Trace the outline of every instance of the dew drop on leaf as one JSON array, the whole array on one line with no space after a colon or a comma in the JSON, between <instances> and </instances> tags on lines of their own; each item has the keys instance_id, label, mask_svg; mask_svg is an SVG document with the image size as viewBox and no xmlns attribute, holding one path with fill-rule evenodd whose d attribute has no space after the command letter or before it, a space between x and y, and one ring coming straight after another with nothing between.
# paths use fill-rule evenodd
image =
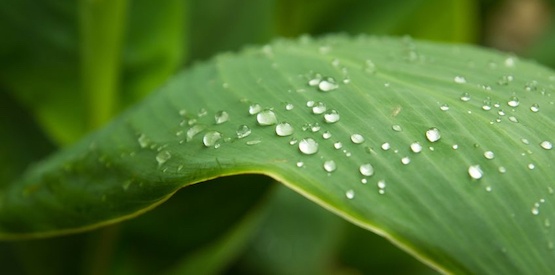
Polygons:
<instances>
[{"instance_id":1,"label":"dew drop on leaf","mask_svg":"<svg viewBox=\"0 0 555 275\"><path fill-rule=\"evenodd\" d=\"M449 109L449 105L447 104L443 104L440 106L440 110L444 111L448 111Z\"/></svg>"},{"instance_id":2,"label":"dew drop on leaf","mask_svg":"<svg viewBox=\"0 0 555 275\"><path fill-rule=\"evenodd\" d=\"M206 133L203 138L203 144L207 147L213 147L217 145L219 141L222 137L221 133L216 131L210 131Z\"/></svg>"},{"instance_id":3,"label":"dew drop on leaf","mask_svg":"<svg viewBox=\"0 0 555 275\"><path fill-rule=\"evenodd\" d=\"M391 145L387 142L383 143L381 146L382 150L386 151L390 149L391 147Z\"/></svg>"},{"instance_id":4,"label":"dew drop on leaf","mask_svg":"<svg viewBox=\"0 0 555 275\"><path fill-rule=\"evenodd\" d=\"M410 163L411 161L409 157L403 157L401 160L402 164L406 165Z\"/></svg>"},{"instance_id":5,"label":"dew drop on leaf","mask_svg":"<svg viewBox=\"0 0 555 275\"><path fill-rule=\"evenodd\" d=\"M300 168L304 166L304 163L302 161L298 161L296 164L296 166Z\"/></svg>"},{"instance_id":6,"label":"dew drop on leaf","mask_svg":"<svg viewBox=\"0 0 555 275\"><path fill-rule=\"evenodd\" d=\"M362 135L358 134L352 134L350 138L353 143L358 144L363 143L365 139L364 138Z\"/></svg>"},{"instance_id":7,"label":"dew drop on leaf","mask_svg":"<svg viewBox=\"0 0 555 275\"><path fill-rule=\"evenodd\" d=\"M304 138L306 139L302 139L299 143L299 150L304 154L309 155L314 154L318 152L318 144L314 139L310 138Z\"/></svg>"},{"instance_id":8,"label":"dew drop on leaf","mask_svg":"<svg viewBox=\"0 0 555 275\"><path fill-rule=\"evenodd\" d=\"M217 124L221 124L227 122L229 119L229 114L225 111L218 111L215 115L215 123Z\"/></svg>"},{"instance_id":9,"label":"dew drop on leaf","mask_svg":"<svg viewBox=\"0 0 555 275\"><path fill-rule=\"evenodd\" d=\"M402 129L400 125L393 125L392 128L393 131L400 132L402 131Z\"/></svg>"},{"instance_id":10,"label":"dew drop on leaf","mask_svg":"<svg viewBox=\"0 0 555 275\"><path fill-rule=\"evenodd\" d=\"M538 112L539 112L540 108L539 110L539 105L537 104L532 104L532 106L530 108L531 111L535 113Z\"/></svg>"},{"instance_id":11,"label":"dew drop on leaf","mask_svg":"<svg viewBox=\"0 0 555 275\"><path fill-rule=\"evenodd\" d=\"M359 170L360 173L364 176L372 176L374 173L374 167L369 163L364 164L360 165Z\"/></svg>"},{"instance_id":12,"label":"dew drop on leaf","mask_svg":"<svg viewBox=\"0 0 555 275\"><path fill-rule=\"evenodd\" d=\"M479 165L471 165L468 169L468 173L472 179L478 179L482 178L483 174L483 172L480 167Z\"/></svg>"},{"instance_id":13,"label":"dew drop on leaf","mask_svg":"<svg viewBox=\"0 0 555 275\"><path fill-rule=\"evenodd\" d=\"M535 165L533 163L530 163L530 165L529 163L527 167L529 167L527 168L531 170L535 169Z\"/></svg>"},{"instance_id":14,"label":"dew drop on leaf","mask_svg":"<svg viewBox=\"0 0 555 275\"><path fill-rule=\"evenodd\" d=\"M257 114L262 111L262 107L258 104L253 104L249 106L249 110L248 111L250 115L254 115Z\"/></svg>"},{"instance_id":15,"label":"dew drop on leaf","mask_svg":"<svg viewBox=\"0 0 555 275\"><path fill-rule=\"evenodd\" d=\"M441 137L439 130L436 128L431 128L426 131L426 137L430 142L434 142L438 141Z\"/></svg>"},{"instance_id":16,"label":"dew drop on leaf","mask_svg":"<svg viewBox=\"0 0 555 275\"><path fill-rule=\"evenodd\" d=\"M553 148L553 144L549 141L545 140L547 141L542 141L540 144L541 147L546 150L551 150Z\"/></svg>"},{"instance_id":17,"label":"dew drop on leaf","mask_svg":"<svg viewBox=\"0 0 555 275\"><path fill-rule=\"evenodd\" d=\"M354 190L350 189L351 190L347 190L345 194L345 196L349 199L353 199L355 197L355 193Z\"/></svg>"},{"instance_id":18,"label":"dew drop on leaf","mask_svg":"<svg viewBox=\"0 0 555 275\"><path fill-rule=\"evenodd\" d=\"M324 139L328 139L332 137L332 135L329 131L325 131L322 135L322 136Z\"/></svg>"},{"instance_id":19,"label":"dew drop on leaf","mask_svg":"<svg viewBox=\"0 0 555 275\"><path fill-rule=\"evenodd\" d=\"M143 134L141 134L138 139L138 142L141 148L145 148L149 146L150 144L150 140Z\"/></svg>"},{"instance_id":20,"label":"dew drop on leaf","mask_svg":"<svg viewBox=\"0 0 555 275\"><path fill-rule=\"evenodd\" d=\"M198 133L202 132L205 128L204 126L200 125L194 125L188 129L186 134L186 138L187 142L191 141Z\"/></svg>"},{"instance_id":21,"label":"dew drop on leaf","mask_svg":"<svg viewBox=\"0 0 555 275\"><path fill-rule=\"evenodd\" d=\"M277 123L277 119L275 113L271 110L267 109L267 110L262 111L257 114L257 121L259 125L264 126L273 125Z\"/></svg>"},{"instance_id":22,"label":"dew drop on leaf","mask_svg":"<svg viewBox=\"0 0 555 275\"><path fill-rule=\"evenodd\" d=\"M460 97L460 100L464 102L466 102L470 101L471 97L469 93L468 92L464 92Z\"/></svg>"},{"instance_id":23,"label":"dew drop on leaf","mask_svg":"<svg viewBox=\"0 0 555 275\"><path fill-rule=\"evenodd\" d=\"M283 122L278 124L277 124L275 128L275 131L278 136L288 136L293 134L294 130L292 126L288 123L287 122Z\"/></svg>"},{"instance_id":24,"label":"dew drop on leaf","mask_svg":"<svg viewBox=\"0 0 555 275\"><path fill-rule=\"evenodd\" d=\"M327 77L320 81L320 82L318 85L319 90L323 92L327 92L332 91L338 88L338 85L335 79L331 77Z\"/></svg>"},{"instance_id":25,"label":"dew drop on leaf","mask_svg":"<svg viewBox=\"0 0 555 275\"><path fill-rule=\"evenodd\" d=\"M454 78L454 82L459 84L463 84L467 82L466 81L465 77L461 76L455 76Z\"/></svg>"},{"instance_id":26,"label":"dew drop on leaf","mask_svg":"<svg viewBox=\"0 0 555 275\"><path fill-rule=\"evenodd\" d=\"M495 154L491 151L487 151L485 152L484 153L484 157L489 160L493 159L494 157L495 159Z\"/></svg>"},{"instance_id":27,"label":"dew drop on leaf","mask_svg":"<svg viewBox=\"0 0 555 275\"><path fill-rule=\"evenodd\" d=\"M335 142L333 146L334 146L335 149L341 149L343 145L342 144L342 143L338 141L339 142Z\"/></svg>"},{"instance_id":28,"label":"dew drop on leaf","mask_svg":"<svg viewBox=\"0 0 555 275\"><path fill-rule=\"evenodd\" d=\"M336 162L332 160L328 160L324 162L323 166L324 170L330 173L335 171L337 168Z\"/></svg>"},{"instance_id":29,"label":"dew drop on leaf","mask_svg":"<svg viewBox=\"0 0 555 275\"><path fill-rule=\"evenodd\" d=\"M514 97L511 97L507 103L507 105L511 107L515 107L519 106L520 103L518 98L516 96L512 96Z\"/></svg>"},{"instance_id":30,"label":"dew drop on leaf","mask_svg":"<svg viewBox=\"0 0 555 275\"><path fill-rule=\"evenodd\" d=\"M334 123L340 120L340 116L338 112L336 110L332 109L333 110L330 110L324 114L324 119L326 123Z\"/></svg>"},{"instance_id":31,"label":"dew drop on leaf","mask_svg":"<svg viewBox=\"0 0 555 275\"><path fill-rule=\"evenodd\" d=\"M306 106L310 108L314 106L315 104L315 102L311 100L312 101L307 101Z\"/></svg>"},{"instance_id":32,"label":"dew drop on leaf","mask_svg":"<svg viewBox=\"0 0 555 275\"><path fill-rule=\"evenodd\" d=\"M156 160L158 164L158 166L160 166L164 164L166 162L171 158L171 154L169 151L165 150L161 151L156 155Z\"/></svg>"},{"instance_id":33,"label":"dew drop on leaf","mask_svg":"<svg viewBox=\"0 0 555 275\"><path fill-rule=\"evenodd\" d=\"M241 139L246 137L250 135L251 134L251 130L248 126L244 125L240 125L236 131L237 138Z\"/></svg>"},{"instance_id":34,"label":"dew drop on leaf","mask_svg":"<svg viewBox=\"0 0 555 275\"><path fill-rule=\"evenodd\" d=\"M288 111L292 110L294 107L294 105L290 103L288 103L287 105L286 103L285 109Z\"/></svg>"},{"instance_id":35,"label":"dew drop on leaf","mask_svg":"<svg viewBox=\"0 0 555 275\"><path fill-rule=\"evenodd\" d=\"M413 142L410 146L411 151L415 153L418 153L422 151L422 147L420 143L418 142Z\"/></svg>"},{"instance_id":36,"label":"dew drop on leaf","mask_svg":"<svg viewBox=\"0 0 555 275\"><path fill-rule=\"evenodd\" d=\"M315 114L320 114L324 113L327 109L327 107L325 103L321 102L318 102L314 104L312 108L312 112Z\"/></svg>"}]
</instances>

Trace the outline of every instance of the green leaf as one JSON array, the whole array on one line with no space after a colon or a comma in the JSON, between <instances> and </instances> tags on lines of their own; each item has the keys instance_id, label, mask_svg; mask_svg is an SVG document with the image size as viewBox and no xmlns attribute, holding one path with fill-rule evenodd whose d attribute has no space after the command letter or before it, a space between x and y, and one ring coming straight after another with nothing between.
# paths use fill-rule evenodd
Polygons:
<instances>
[{"instance_id":1,"label":"green leaf","mask_svg":"<svg viewBox=\"0 0 555 275\"><path fill-rule=\"evenodd\" d=\"M329 210L362 227L378 233L437 270L456 273L547 273L554 269L553 190L553 150L549 145L555 135L554 106L555 75L553 71L513 56L462 45L446 45L392 38L331 36L315 40L305 37L297 41L279 41L262 49L250 48L237 55L225 54L179 75L142 103L124 113L104 129L44 161L0 193L0 235L3 239L46 236L89 229L136 216L161 203L182 187L217 177L236 174L252 173L270 176ZM275 123L288 122L294 130L292 135L284 137L276 135ZM319 102L340 115L339 121L328 123ZM250 129L250 136L240 131L243 124ZM252 114L257 103L263 110L256 115ZM320 146L312 151L312 140ZM334 172L329 163L332 159L336 165Z\"/></svg>"}]
</instances>

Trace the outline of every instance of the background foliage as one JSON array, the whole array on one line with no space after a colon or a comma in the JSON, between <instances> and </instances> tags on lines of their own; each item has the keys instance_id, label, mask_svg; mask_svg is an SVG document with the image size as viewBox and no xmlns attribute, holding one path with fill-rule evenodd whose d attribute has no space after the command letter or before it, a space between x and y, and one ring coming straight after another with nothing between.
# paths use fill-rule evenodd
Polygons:
<instances>
[{"instance_id":1,"label":"background foliage","mask_svg":"<svg viewBox=\"0 0 555 275\"><path fill-rule=\"evenodd\" d=\"M101 126L116 114L142 98L179 70L223 51L234 51L248 44L263 44L278 36L293 37L303 34L318 35L333 32L404 35L430 40L479 44L513 52L555 67L555 23L551 18L553 3L539 0L520 1L424 0L392 1L335 0L305 1L279 0L243 1L235 0L177 0L159 1L137 0L57 1L5 0L0 3L0 92L0 127L4 130L0 136L0 186L7 184L31 164L52 152L73 143L85 134ZM178 273L193 267L213 266L205 272L299 274L317 270L321 273L434 273L384 240L349 224L291 192L279 187L266 178L253 176L249 178L232 178L186 188L162 206L136 219L93 232L50 239L0 243L0 266L5 274L150 274L156 272ZM206 218L194 224L186 222L199 215ZM226 196L230 192L241 195L233 198Z\"/></svg>"}]
</instances>

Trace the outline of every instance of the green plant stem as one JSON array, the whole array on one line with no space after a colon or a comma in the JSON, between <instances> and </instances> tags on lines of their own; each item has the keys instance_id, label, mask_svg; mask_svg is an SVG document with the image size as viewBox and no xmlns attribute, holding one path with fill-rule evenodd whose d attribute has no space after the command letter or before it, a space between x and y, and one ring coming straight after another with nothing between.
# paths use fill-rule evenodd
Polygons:
<instances>
[{"instance_id":1,"label":"green plant stem","mask_svg":"<svg viewBox=\"0 0 555 275\"><path fill-rule=\"evenodd\" d=\"M120 59L122 48L123 34L125 29L127 6L127 0L81 0L80 4L81 58L82 62L81 67L82 88L87 102L88 124L89 129L95 129L102 125L112 117L116 110L120 68L121 63Z\"/></svg>"}]
</instances>

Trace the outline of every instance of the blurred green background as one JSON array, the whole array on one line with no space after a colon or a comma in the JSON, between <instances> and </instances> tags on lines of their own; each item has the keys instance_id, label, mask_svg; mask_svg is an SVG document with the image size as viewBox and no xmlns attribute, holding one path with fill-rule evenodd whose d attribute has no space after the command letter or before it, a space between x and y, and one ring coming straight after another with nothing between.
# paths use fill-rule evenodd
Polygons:
<instances>
[{"instance_id":1,"label":"blurred green background","mask_svg":"<svg viewBox=\"0 0 555 275\"><path fill-rule=\"evenodd\" d=\"M235 51L246 45L269 43L274 37L297 37L305 34L318 36L333 33L410 36L415 38L453 43L471 43L510 52L555 68L555 40L554 1L540 0L410 0L398 1L376 0L223 0L1 0L0 6L0 190L23 172L28 166L60 148L70 145L87 133L100 127L120 112L148 95L178 71L203 61L220 52ZM256 176L239 176L187 188L159 208L136 219L93 232L50 239L0 243L0 274L185 274L189 273L266 274L428 274L433 272L381 238L347 223L267 178Z\"/></svg>"}]
</instances>

